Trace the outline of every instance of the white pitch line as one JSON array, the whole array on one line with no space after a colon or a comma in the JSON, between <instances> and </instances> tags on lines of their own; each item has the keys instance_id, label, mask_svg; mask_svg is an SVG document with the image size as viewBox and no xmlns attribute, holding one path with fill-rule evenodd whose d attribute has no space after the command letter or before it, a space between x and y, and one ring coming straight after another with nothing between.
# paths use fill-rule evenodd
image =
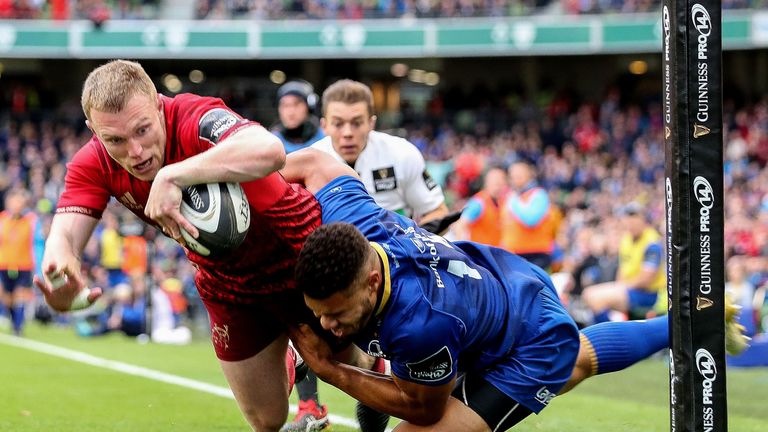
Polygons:
<instances>
[{"instance_id":1,"label":"white pitch line","mask_svg":"<svg viewBox=\"0 0 768 432\"><path fill-rule=\"evenodd\" d=\"M0 333L0 343L30 350L94 366L165 383L172 384L230 399L234 399L233 394L229 388L210 384L204 382L117 361L110 360L73 350L32 340ZM341 416L330 414L329 417L332 423L355 428L359 427L358 423L354 420ZM298 408L294 405L290 405L289 410L294 413Z\"/></svg>"}]
</instances>

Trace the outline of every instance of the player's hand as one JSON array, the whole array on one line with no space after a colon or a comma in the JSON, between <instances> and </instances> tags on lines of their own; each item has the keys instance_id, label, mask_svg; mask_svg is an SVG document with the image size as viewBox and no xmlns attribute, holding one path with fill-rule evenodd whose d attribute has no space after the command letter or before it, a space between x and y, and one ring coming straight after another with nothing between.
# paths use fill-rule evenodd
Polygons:
<instances>
[{"instance_id":1,"label":"player's hand","mask_svg":"<svg viewBox=\"0 0 768 432\"><path fill-rule=\"evenodd\" d=\"M180 210L182 198L182 193L181 188L171 181L167 174L168 167L164 167L158 173L153 181L149 196L144 211L145 215L157 223L166 235L183 244L183 240L180 229L183 228L196 239L199 233L193 225L181 215Z\"/></svg>"},{"instance_id":2,"label":"player's hand","mask_svg":"<svg viewBox=\"0 0 768 432\"><path fill-rule=\"evenodd\" d=\"M58 270L55 263L48 263L44 269L45 278L41 278L35 274L34 281L35 286L40 290L49 306L56 311L61 312L83 309L94 303L102 294L101 288L88 289L82 280L79 272L73 271L72 267L68 266Z\"/></svg>"},{"instance_id":3,"label":"player's hand","mask_svg":"<svg viewBox=\"0 0 768 432\"><path fill-rule=\"evenodd\" d=\"M298 327L289 326L289 336L293 343L294 348L296 349L307 364L319 377L324 378L326 370L333 365L333 353L329 344L315 333L309 325L299 323Z\"/></svg>"}]
</instances>

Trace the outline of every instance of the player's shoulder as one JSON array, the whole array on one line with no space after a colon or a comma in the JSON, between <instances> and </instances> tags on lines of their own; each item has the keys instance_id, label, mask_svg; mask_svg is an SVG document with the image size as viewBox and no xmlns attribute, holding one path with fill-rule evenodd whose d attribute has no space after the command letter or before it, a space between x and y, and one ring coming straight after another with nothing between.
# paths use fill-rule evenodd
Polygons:
<instances>
[{"instance_id":1,"label":"player's shoulder","mask_svg":"<svg viewBox=\"0 0 768 432\"><path fill-rule=\"evenodd\" d=\"M418 149L411 142L404 138L379 131L370 131L368 138L368 143L377 146L378 148L391 149L396 149L399 151L404 151L409 152L413 151L418 152Z\"/></svg>"},{"instance_id":2,"label":"player's shoulder","mask_svg":"<svg viewBox=\"0 0 768 432\"><path fill-rule=\"evenodd\" d=\"M171 97L163 96L164 103L172 107L181 109L190 107L191 106L198 106L202 104L209 105L215 105L226 106L223 101L219 98L207 96L203 96L191 93L182 93Z\"/></svg>"},{"instance_id":3,"label":"player's shoulder","mask_svg":"<svg viewBox=\"0 0 768 432\"><path fill-rule=\"evenodd\" d=\"M406 165L415 164L419 161L423 161L423 156L416 146L404 138L377 131L373 131L369 133L368 144L364 152L370 152L376 161L391 160L400 165Z\"/></svg>"},{"instance_id":4,"label":"player's shoulder","mask_svg":"<svg viewBox=\"0 0 768 432\"><path fill-rule=\"evenodd\" d=\"M171 118L167 120L176 120L182 122L186 120L203 122L206 121L212 124L230 117L237 120L242 118L230 108L219 98L198 95L190 93L184 93L171 97L162 97L166 113Z\"/></svg>"}]
</instances>

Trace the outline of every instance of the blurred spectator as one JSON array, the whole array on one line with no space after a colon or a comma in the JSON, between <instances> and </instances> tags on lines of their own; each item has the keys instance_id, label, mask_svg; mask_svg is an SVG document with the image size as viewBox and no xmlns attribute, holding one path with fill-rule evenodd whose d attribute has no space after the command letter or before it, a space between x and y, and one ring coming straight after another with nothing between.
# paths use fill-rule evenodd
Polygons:
<instances>
[{"instance_id":1,"label":"blurred spectator","mask_svg":"<svg viewBox=\"0 0 768 432\"><path fill-rule=\"evenodd\" d=\"M509 177L511 189L504 202L502 210L502 231L501 246L505 249L517 254L545 270L549 270L553 262L553 255L555 244L555 240L561 219L560 210L552 203L546 190L539 186L533 166L525 161L521 160L512 164L509 169Z\"/></svg>"},{"instance_id":2,"label":"blurred spectator","mask_svg":"<svg viewBox=\"0 0 768 432\"><path fill-rule=\"evenodd\" d=\"M492 167L485 173L483 189L470 198L462 212L460 219L451 228L457 240L469 240L493 246L499 247L502 233L501 222L501 206L507 187L507 180L506 171L501 168Z\"/></svg>"},{"instance_id":3,"label":"blurred spectator","mask_svg":"<svg viewBox=\"0 0 768 432\"><path fill-rule=\"evenodd\" d=\"M122 283L126 282L126 274L123 270L123 238L119 231L120 227L118 218L112 209L108 208L102 215L102 225L100 235L95 236L99 239L100 245L100 265L105 268L108 273L108 281L109 285L103 288L110 288Z\"/></svg>"},{"instance_id":4,"label":"blurred spectator","mask_svg":"<svg viewBox=\"0 0 768 432\"><path fill-rule=\"evenodd\" d=\"M32 275L35 270L35 255L34 251L35 239L42 235L41 228L37 215L28 208L29 194L26 190L18 188L10 191L5 198L5 210L0 212L0 280L2 299L1 305L7 310L11 320L14 334L18 336L22 335L22 330L25 318L25 304L31 300Z\"/></svg>"},{"instance_id":5,"label":"blurred spectator","mask_svg":"<svg viewBox=\"0 0 768 432\"><path fill-rule=\"evenodd\" d=\"M294 80L284 84L278 89L276 98L278 107L278 122L271 128L272 132L280 138L284 145L287 154L302 149L323 138L325 134L319 125L319 120L315 114L319 101L312 85L304 80Z\"/></svg>"},{"instance_id":6,"label":"blurred spectator","mask_svg":"<svg viewBox=\"0 0 768 432\"><path fill-rule=\"evenodd\" d=\"M620 241L619 266L616 280L586 287L581 295L584 301L594 313L596 322L611 321L611 311L617 311L625 314L632 318L644 318L659 300L666 300L666 295L658 296L659 292L666 293L666 274L664 264L664 250L660 234L648 222L645 208L637 202L630 202L619 211L626 231ZM666 302L656 310L666 312Z\"/></svg>"}]
</instances>

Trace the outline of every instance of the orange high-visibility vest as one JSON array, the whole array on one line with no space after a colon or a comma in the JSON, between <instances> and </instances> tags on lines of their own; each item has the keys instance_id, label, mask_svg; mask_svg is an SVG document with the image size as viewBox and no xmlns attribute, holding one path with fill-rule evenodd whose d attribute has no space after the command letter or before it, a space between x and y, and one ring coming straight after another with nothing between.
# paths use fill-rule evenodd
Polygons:
<instances>
[{"instance_id":1,"label":"orange high-visibility vest","mask_svg":"<svg viewBox=\"0 0 768 432\"><path fill-rule=\"evenodd\" d=\"M469 236L472 241L498 247L501 243L501 235L502 231L501 224L501 212L497 203L484 191L480 191L472 197L479 200L483 203L483 211L479 218L468 225Z\"/></svg>"},{"instance_id":2,"label":"orange high-visibility vest","mask_svg":"<svg viewBox=\"0 0 768 432\"><path fill-rule=\"evenodd\" d=\"M502 231L501 246L508 251L518 254L539 253L551 254L554 249L554 242L560 220L558 213L551 204L541 221L535 227L530 227L522 223L518 217L509 210L506 204L502 207ZM535 192L543 189L536 187L522 193L520 197L522 201L530 200Z\"/></svg>"},{"instance_id":3,"label":"orange high-visibility vest","mask_svg":"<svg viewBox=\"0 0 768 432\"><path fill-rule=\"evenodd\" d=\"M33 271L35 262L34 255L34 240L35 228L37 224L37 216L32 212L28 212L19 217L14 217L7 210L0 213L0 270L10 270Z\"/></svg>"}]
</instances>

